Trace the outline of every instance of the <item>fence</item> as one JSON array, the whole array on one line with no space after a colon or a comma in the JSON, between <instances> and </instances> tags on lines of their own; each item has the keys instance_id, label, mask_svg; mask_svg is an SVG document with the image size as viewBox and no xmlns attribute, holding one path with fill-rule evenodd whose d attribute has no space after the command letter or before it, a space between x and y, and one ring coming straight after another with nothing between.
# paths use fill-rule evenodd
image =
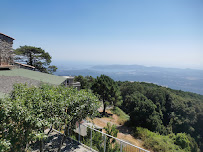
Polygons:
<instances>
[{"instance_id":1,"label":"fence","mask_svg":"<svg viewBox=\"0 0 203 152\"><path fill-rule=\"evenodd\" d=\"M120 139L116 138L101 131L94 128L93 127L93 126L86 124L82 123L84 124L78 124L78 125L75 130L68 130L68 134L70 138L74 139L83 144L89 147L92 151L107 152L150 152L146 150L134 145Z\"/></svg>"}]
</instances>

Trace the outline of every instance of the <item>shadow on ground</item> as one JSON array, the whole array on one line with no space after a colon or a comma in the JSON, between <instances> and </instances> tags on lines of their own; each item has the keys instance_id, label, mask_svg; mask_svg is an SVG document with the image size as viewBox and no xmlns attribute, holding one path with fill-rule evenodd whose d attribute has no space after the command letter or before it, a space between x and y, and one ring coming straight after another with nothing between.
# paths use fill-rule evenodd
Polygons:
<instances>
[{"instance_id":1,"label":"shadow on ground","mask_svg":"<svg viewBox=\"0 0 203 152\"><path fill-rule=\"evenodd\" d=\"M103 112L99 112L99 115L96 117L100 118L105 117L109 118L107 117L112 117L113 115L113 114L105 112L105 115L103 115Z\"/></svg>"},{"instance_id":2,"label":"shadow on ground","mask_svg":"<svg viewBox=\"0 0 203 152\"><path fill-rule=\"evenodd\" d=\"M118 129L120 133L127 134L132 134L132 129L129 128L129 127L122 125L121 126L117 126L117 130Z\"/></svg>"}]
</instances>

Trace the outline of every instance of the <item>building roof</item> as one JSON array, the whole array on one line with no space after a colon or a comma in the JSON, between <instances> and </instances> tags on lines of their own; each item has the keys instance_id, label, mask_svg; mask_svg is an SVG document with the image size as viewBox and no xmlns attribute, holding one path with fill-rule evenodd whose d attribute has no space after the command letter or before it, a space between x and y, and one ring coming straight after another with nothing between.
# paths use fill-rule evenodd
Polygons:
<instances>
[{"instance_id":1,"label":"building roof","mask_svg":"<svg viewBox=\"0 0 203 152\"><path fill-rule=\"evenodd\" d=\"M3 94L4 93L9 93L12 89L13 84L18 83L25 83L34 84L47 83L55 85L59 85L63 83L66 79L66 78L59 76L48 74L40 72L24 69L13 69L9 70L0 70L0 79L2 82L0 81L0 88L3 88L1 89L0 90L0 98ZM6 80L6 84L3 80L3 79Z\"/></svg>"},{"instance_id":2,"label":"building roof","mask_svg":"<svg viewBox=\"0 0 203 152\"><path fill-rule=\"evenodd\" d=\"M3 98L5 95L5 93L0 92L0 98Z\"/></svg>"},{"instance_id":3,"label":"building roof","mask_svg":"<svg viewBox=\"0 0 203 152\"><path fill-rule=\"evenodd\" d=\"M15 40L15 39L9 36L2 33L0 33L0 35L3 35L11 39Z\"/></svg>"},{"instance_id":4,"label":"building roof","mask_svg":"<svg viewBox=\"0 0 203 152\"><path fill-rule=\"evenodd\" d=\"M74 77L72 76L61 76L67 79L74 79Z\"/></svg>"},{"instance_id":5,"label":"building roof","mask_svg":"<svg viewBox=\"0 0 203 152\"><path fill-rule=\"evenodd\" d=\"M13 69L11 70L6 70L0 71L0 76L19 76L28 78L40 81L46 83L54 84L55 85L59 85L65 81L66 79L66 78L59 76L49 74L36 71L29 70L25 69Z\"/></svg>"}]
</instances>

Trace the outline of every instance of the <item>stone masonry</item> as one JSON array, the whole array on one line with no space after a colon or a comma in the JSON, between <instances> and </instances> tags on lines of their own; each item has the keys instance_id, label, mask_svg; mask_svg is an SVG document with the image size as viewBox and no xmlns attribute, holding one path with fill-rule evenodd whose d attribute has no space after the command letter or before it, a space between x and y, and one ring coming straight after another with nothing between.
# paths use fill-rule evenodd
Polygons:
<instances>
[{"instance_id":1,"label":"stone masonry","mask_svg":"<svg viewBox=\"0 0 203 152\"><path fill-rule=\"evenodd\" d=\"M1 33L0 34L0 67L2 66L13 65L13 50L12 48L14 38L13 40L13 38Z\"/></svg>"}]
</instances>

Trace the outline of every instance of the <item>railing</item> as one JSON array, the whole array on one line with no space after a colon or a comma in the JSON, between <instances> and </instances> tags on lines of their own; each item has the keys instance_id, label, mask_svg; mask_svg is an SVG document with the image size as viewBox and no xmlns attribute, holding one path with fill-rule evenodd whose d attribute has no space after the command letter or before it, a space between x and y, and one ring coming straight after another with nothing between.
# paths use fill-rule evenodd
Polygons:
<instances>
[{"instance_id":1,"label":"railing","mask_svg":"<svg viewBox=\"0 0 203 152\"><path fill-rule=\"evenodd\" d=\"M114 137L96 129L91 126L89 126L85 124L78 124L78 126L74 131L68 130L68 134L70 138L77 140L78 142L83 144L89 147L91 151L108 152L149 152L149 151L139 147L127 142L120 139Z\"/></svg>"}]
</instances>

